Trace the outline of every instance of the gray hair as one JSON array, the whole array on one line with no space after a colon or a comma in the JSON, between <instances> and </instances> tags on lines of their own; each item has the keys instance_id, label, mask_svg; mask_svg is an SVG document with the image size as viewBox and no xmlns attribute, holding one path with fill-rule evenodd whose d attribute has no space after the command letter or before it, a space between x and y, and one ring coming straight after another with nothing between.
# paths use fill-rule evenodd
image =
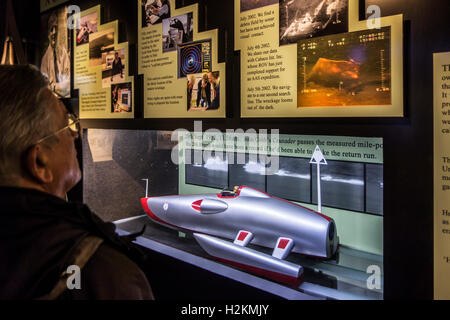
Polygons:
<instances>
[{"instance_id":1,"label":"gray hair","mask_svg":"<svg viewBox=\"0 0 450 320\"><path fill-rule=\"evenodd\" d=\"M5 179L7 176L19 173L21 161L24 152L34 144L41 138L51 133L53 129L52 115L51 110L47 105L48 101L42 93L48 88L48 83L36 67L32 66L8 66L0 65L0 180Z\"/></svg>"}]
</instances>

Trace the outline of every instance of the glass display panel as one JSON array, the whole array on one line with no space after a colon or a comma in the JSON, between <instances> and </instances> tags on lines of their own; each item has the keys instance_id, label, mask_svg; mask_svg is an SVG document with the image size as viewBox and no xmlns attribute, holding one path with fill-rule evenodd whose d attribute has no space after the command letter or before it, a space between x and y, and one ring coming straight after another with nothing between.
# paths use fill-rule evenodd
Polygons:
<instances>
[{"instance_id":1,"label":"glass display panel","mask_svg":"<svg viewBox=\"0 0 450 320\"><path fill-rule=\"evenodd\" d=\"M148 179L148 196L156 196L178 194L178 166L171 161L172 146L170 135L165 132L151 131L109 130L101 130L91 129L84 132L83 141L83 186L84 202L105 221L114 221L144 214L139 200L146 195L146 179Z\"/></svg>"}]
</instances>

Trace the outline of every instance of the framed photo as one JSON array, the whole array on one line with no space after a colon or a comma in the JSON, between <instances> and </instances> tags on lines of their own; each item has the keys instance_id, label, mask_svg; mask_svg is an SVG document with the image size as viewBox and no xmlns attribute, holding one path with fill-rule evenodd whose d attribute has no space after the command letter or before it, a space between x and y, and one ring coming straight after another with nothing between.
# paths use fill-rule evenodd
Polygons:
<instances>
[{"instance_id":1,"label":"framed photo","mask_svg":"<svg viewBox=\"0 0 450 320\"><path fill-rule=\"evenodd\" d=\"M41 43L41 56L40 69L43 74L48 80L50 89L59 95L66 98L70 98L71 94L71 44L72 42L71 33L67 27L67 7L60 7L41 16L41 39L44 39Z\"/></svg>"},{"instance_id":2,"label":"framed photo","mask_svg":"<svg viewBox=\"0 0 450 320\"><path fill-rule=\"evenodd\" d=\"M391 32L390 27L385 27L378 30L366 30L328 36L312 39L298 41L298 64L299 68L297 86L298 108L325 107L347 107L363 105L378 106L388 106L392 103L391 66Z\"/></svg>"}]
</instances>

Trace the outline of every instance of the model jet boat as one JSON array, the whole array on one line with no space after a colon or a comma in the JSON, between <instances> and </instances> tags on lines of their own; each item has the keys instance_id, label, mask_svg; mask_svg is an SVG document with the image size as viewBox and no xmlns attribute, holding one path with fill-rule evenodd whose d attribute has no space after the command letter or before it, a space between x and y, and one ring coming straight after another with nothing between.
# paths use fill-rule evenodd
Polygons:
<instances>
[{"instance_id":1,"label":"model jet boat","mask_svg":"<svg viewBox=\"0 0 450 320\"><path fill-rule=\"evenodd\" d=\"M291 202L270 196L266 193L247 186L236 187L234 191L224 191L218 194L185 195L144 198L141 200L144 210L153 221L164 226L178 230L192 233L200 246L210 255L222 261L232 265L289 285L297 286L301 283L303 276L303 267L284 260L292 252L327 259L332 258L335 254L339 243L335 222L329 217ZM250 244L274 249L272 256L247 247Z\"/></svg>"}]
</instances>

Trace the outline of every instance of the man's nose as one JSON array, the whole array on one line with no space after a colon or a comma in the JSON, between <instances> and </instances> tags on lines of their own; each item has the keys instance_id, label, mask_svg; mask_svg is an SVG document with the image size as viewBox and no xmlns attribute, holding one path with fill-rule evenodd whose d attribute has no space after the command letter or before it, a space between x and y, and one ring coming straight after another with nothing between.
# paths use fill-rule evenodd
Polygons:
<instances>
[{"instance_id":1,"label":"man's nose","mask_svg":"<svg viewBox=\"0 0 450 320\"><path fill-rule=\"evenodd\" d=\"M81 129L78 125L78 129L79 130L75 131L70 130L72 137L73 135L74 140L78 139L80 136L80 131Z\"/></svg>"}]
</instances>

